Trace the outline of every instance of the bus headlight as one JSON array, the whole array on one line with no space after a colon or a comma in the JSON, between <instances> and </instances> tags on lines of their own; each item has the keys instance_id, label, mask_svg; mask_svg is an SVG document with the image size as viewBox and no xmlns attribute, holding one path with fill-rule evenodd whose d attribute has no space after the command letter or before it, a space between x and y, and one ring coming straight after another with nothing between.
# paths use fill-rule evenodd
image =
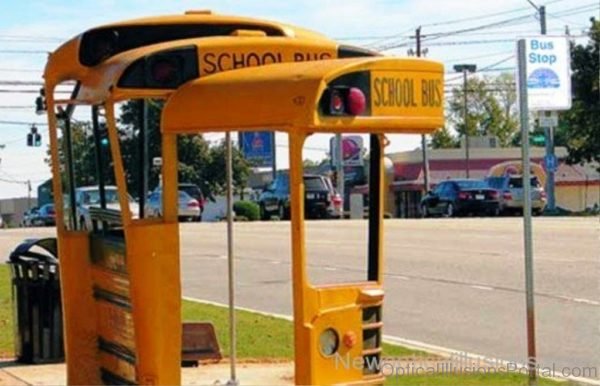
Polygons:
<instances>
[{"instance_id":1,"label":"bus headlight","mask_svg":"<svg viewBox=\"0 0 600 386\"><path fill-rule=\"evenodd\" d=\"M321 353L325 356L331 356L335 354L338 350L339 346L339 336L337 332L332 328L328 328L321 333L319 340Z\"/></svg>"}]
</instances>

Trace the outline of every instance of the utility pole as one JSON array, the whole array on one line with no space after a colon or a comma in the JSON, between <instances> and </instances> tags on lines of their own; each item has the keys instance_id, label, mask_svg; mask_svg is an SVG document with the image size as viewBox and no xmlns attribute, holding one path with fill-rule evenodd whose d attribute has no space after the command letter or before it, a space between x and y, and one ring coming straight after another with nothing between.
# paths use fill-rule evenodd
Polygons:
<instances>
[{"instance_id":1,"label":"utility pole","mask_svg":"<svg viewBox=\"0 0 600 386\"><path fill-rule=\"evenodd\" d=\"M556 208L555 199L555 172L554 168L547 168L547 176L546 189L548 200L548 209L550 212L554 212ZM554 129L551 125L550 127L544 127L545 141L546 159L555 159L554 134ZM540 18L541 35L546 35L547 31L546 20L546 10L545 6L540 6L538 10ZM544 114L544 112L540 112L539 114Z\"/></svg>"},{"instance_id":2,"label":"utility pole","mask_svg":"<svg viewBox=\"0 0 600 386\"><path fill-rule=\"evenodd\" d=\"M462 64L453 66L456 72L463 72L463 118L465 141L465 159L466 161L465 166L466 174L466 178L470 178L470 141L468 129L468 107L467 92L468 94L467 85L467 76L468 72L476 72L476 65L472 64Z\"/></svg>"},{"instance_id":3,"label":"utility pole","mask_svg":"<svg viewBox=\"0 0 600 386\"><path fill-rule=\"evenodd\" d=\"M27 181L28 195L28 210L32 209L31 208L31 192L32 190L31 185L31 181L29 180Z\"/></svg>"},{"instance_id":4,"label":"utility pole","mask_svg":"<svg viewBox=\"0 0 600 386\"><path fill-rule=\"evenodd\" d=\"M422 149L422 165L424 176L424 190L426 194L430 189L429 172L429 168L428 151L427 146L426 135L422 133L421 137ZM416 56L421 58L421 25L415 30L416 44Z\"/></svg>"}]
</instances>

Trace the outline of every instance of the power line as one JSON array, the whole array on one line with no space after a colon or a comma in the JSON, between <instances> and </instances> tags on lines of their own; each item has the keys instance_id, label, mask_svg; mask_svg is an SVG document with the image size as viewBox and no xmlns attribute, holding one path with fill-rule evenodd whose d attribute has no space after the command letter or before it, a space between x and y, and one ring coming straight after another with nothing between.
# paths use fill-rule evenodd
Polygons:
<instances>
[{"instance_id":1,"label":"power line","mask_svg":"<svg viewBox=\"0 0 600 386\"><path fill-rule=\"evenodd\" d=\"M0 93L24 93L39 94L39 90L28 90L0 89ZM71 94L71 91L63 90L55 90L55 93L64 94Z\"/></svg>"},{"instance_id":2,"label":"power line","mask_svg":"<svg viewBox=\"0 0 600 386\"><path fill-rule=\"evenodd\" d=\"M530 14L512 18L477 26L458 30L439 32L426 35L423 35L423 43L426 43L430 41L458 34L465 34L486 29L493 27L502 26L508 27L523 24L534 15ZM590 3L585 5L557 13L556 15L561 16L571 15L583 13L599 7L595 4ZM412 41L403 41L376 48L383 51L410 45ZM430 44L427 45L446 45L444 44ZM488 42L475 43L478 44L484 44ZM447 44L450 45L457 45L455 44ZM511 32L508 30L507 34Z\"/></svg>"},{"instance_id":3,"label":"power line","mask_svg":"<svg viewBox=\"0 0 600 386\"><path fill-rule=\"evenodd\" d=\"M520 8L512 10L470 17L452 20L443 22L439 22L426 24L421 25L421 27L432 27L455 24L475 20L480 20L513 13L524 11L530 8ZM528 18L532 16L530 15L519 16L519 17L506 20L489 24L489 26L493 26L500 25L507 22L524 18ZM387 36L384 40L389 40L392 38L405 38L411 36L401 36L405 33L413 30L412 28L407 31L403 33L392 35ZM423 36L424 39L427 36ZM556 0L559 1L564 1L562 0Z\"/></svg>"},{"instance_id":4,"label":"power line","mask_svg":"<svg viewBox=\"0 0 600 386\"><path fill-rule=\"evenodd\" d=\"M5 80L0 80L0 85L3 86L42 86L45 84L41 81L35 81L31 80L25 81Z\"/></svg>"},{"instance_id":5,"label":"power line","mask_svg":"<svg viewBox=\"0 0 600 386\"><path fill-rule=\"evenodd\" d=\"M506 55L511 53L515 51L513 50L504 50L506 51L494 52L496 53L485 54L474 56L468 57L464 57L449 59L444 60L444 63L454 63L454 62L470 60L475 59L486 58L495 56Z\"/></svg>"},{"instance_id":6,"label":"power line","mask_svg":"<svg viewBox=\"0 0 600 386\"><path fill-rule=\"evenodd\" d=\"M423 39L422 43L426 43L432 40L443 38L454 35L469 32L479 31L480 30L509 24L531 18L531 14L514 18L502 20L500 21L463 29L451 31L439 32L431 34L426 35L422 35ZM385 51L394 48L402 47L407 45L407 43L393 44L378 48L382 51Z\"/></svg>"},{"instance_id":7,"label":"power line","mask_svg":"<svg viewBox=\"0 0 600 386\"><path fill-rule=\"evenodd\" d=\"M0 124L13 125L25 125L29 126L33 125L40 126L47 126L48 124L44 122L32 122L20 121L16 121L0 120Z\"/></svg>"},{"instance_id":8,"label":"power line","mask_svg":"<svg viewBox=\"0 0 600 386\"><path fill-rule=\"evenodd\" d=\"M468 21L485 19L509 14L528 10L528 7L524 7L520 8L511 10L488 14L486 14L458 19L442 22L438 22L427 24L422 25L422 27L432 27L436 26L456 24ZM561 2L567 0L553 0L555 1L546 2L546 5Z\"/></svg>"},{"instance_id":9,"label":"power line","mask_svg":"<svg viewBox=\"0 0 600 386\"><path fill-rule=\"evenodd\" d=\"M41 50L16 50L6 49L2 49L1 51L0 49L0 53L7 54L49 54L50 52L51 51Z\"/></svg>"},{"instance_id":10,"label":"power line","mask_svg":"<svg viewBox=\"0 0 600 386\"><path fill-rule=\"evenodd\" d=\"M52 37L45 36L27 35L8 35L0 34L0 39L21 39L40 40L44 40L60 42L67 40L66 38Z\"/></svg>"},{"instance_id":11,"label":"power line","mask_svg":"<svg viewBox=\"0 0 600 386\"><path fill-rule=\"evenodd\" d=\"M28 72L43 73L44 70L40 69L24 69L6 68L0 68L0 72Z\"/></svg>"}]
</instances>

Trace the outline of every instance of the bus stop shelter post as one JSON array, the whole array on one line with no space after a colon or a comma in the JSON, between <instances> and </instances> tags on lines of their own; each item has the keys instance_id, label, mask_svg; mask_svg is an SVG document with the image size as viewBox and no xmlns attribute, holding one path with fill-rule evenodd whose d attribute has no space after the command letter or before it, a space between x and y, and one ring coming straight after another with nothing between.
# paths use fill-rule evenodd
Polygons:
<instances>
[{"instance_id":1,"label":"bus stop shelter post","mask_svg":"<svg viewBox=\"0 0 600 386\"><path fill-rule=\"evenodd\" d=\"M236 377L236 326L235 303L235 271L233 247L233 186L232 148L230 131L227 131L225 139L226 145L226 183L227 205L227 237L228 259L229 310L230 360L230 379L226 385L238 385L238 381Z\"/></svg>"},{"instance_id":2,"label":"bus stop shelter post","mask_svg":"<svg viewBox=\"0 0 600 386\"><path fill-rule=\"evenodd\" d=\"M523 174L522 172L523 184L523 200L524 206L523 210L524 232L525 266L526 292L526 303L528 351L527 363L529 374L529 386L537 385L537 381L536 366L537 366L535 332L534 291L533 260L532 237L531 202L530 162L529 153L529 117L527 93L526 40L522 39L518 41L518 79L520 122L521 128L522 156Z\"/></svg>"}]
</instances>

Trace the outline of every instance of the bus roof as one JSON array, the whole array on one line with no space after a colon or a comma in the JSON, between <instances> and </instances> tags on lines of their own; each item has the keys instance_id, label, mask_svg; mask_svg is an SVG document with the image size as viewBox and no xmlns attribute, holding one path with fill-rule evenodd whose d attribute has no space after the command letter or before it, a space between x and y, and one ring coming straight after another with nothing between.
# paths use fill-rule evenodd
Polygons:
<instances>
[{"instance_id":1,"label":"bus roof","mask_svg":"<svg viewBox=\"0 0 600 386\"><path fill-rule=\"evenodd\" d=\"M71 39L62 45L50 55L45 72L45 78L51 83L55 84L67 80L80 80L86 75L88 70L123 52L145 46L171 41L193 38L208 38L218 36L230 36L234 31L241 30L262 31L267 36L277 36L290 38L307 39L315 41L333 41L323 35L306 29L276 22L236 16L218 15L201 11L189 11L184 14L135 19L106 25L93 28Z\"/></svg>"},{"instance_id":2,"label":"bus roof","mask_svg":"<svg viewBox=\"0 0 600 386\"><path fill-rule=\"evenodd\" d=\"M393 133L429 133L444 125L443 106L443 65L429 60L372 57L293 63L284 63L225 72L191 81L176 90L168 99L163 110L161 126L164 133L189 133L264 129L269 130L303 130L307 132L370 132ZM364 114L355 116L329 116L323 112L323 99L326 91L337 87L359 87L366 96L367 108Z\"/></svg>"}]
</instances>

